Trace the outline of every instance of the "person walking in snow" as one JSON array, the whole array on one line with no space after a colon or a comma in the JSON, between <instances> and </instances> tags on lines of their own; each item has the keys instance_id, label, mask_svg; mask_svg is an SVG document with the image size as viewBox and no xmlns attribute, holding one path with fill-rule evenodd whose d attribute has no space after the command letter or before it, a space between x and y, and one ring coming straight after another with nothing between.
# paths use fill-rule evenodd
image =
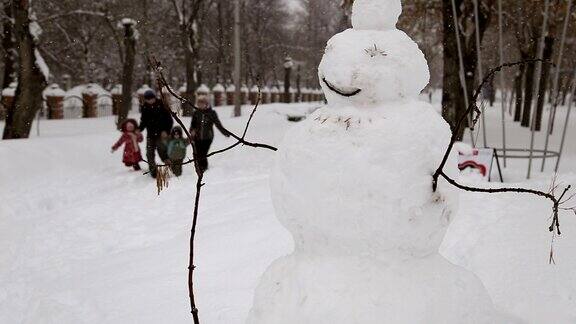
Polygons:
<instances>
[{"instance_id":1,"label":"person walking in snow","mask_svg":"<svg viewBox=\"0 0 576 324\"><path fill-rule=\"evenodd\" d=\"M141 120L139 130L141 132L147 130L146 151L146 156L148 161L150 174L155 179L157 174L156 155L156 151L164 163L169 163L169 158L167 153L166 146L162 144L168 137L173 125L173 120L170 113L162 101L157 98L156 93L152 90L147 90L144 94L144 101L141 107Z\"/></svg>"},{"instance_id":2,"label":"person walking in snow","mask_svg":"<svg viewBox=\"0 0 576 324\"><path fill-rule=\"evenodd\" d=\"M132 167L135 171L141 170L139 163L142 159L140 148L138 143L142 142L143 138L141 134L138 130L138 125L136 120L132 119L128 119L121 125L122 135L118 141L112 146L111 151L113 153L120 148L120 146L124 145L123 159L123 163L128 167Z\"/></svg>"},{"instance_id":3,"label":"person walking in snow","mask_svg":"<svg viewBox=\"0 0 576 324\"><path fill-rule=\"evenodd\" d=\"M190 128L191 140L194 142L197 152L196 152L200 168L204 171L208 169L208 163L207 156L214 138L214 132L213 128L215 125L224 136L229 137L230 133L224 128L219 119L217 114L210 105L207 98L201 96L197 101L197 108L193 114Z\"/></svg>"},{"instance_id":4,"label":"person walking in snow","mask_svg":"<svg viewBox=\"0 0 576 324\"><path fill-rule=\"evenodd\" d=\"M177 126L172 129L172 130L167 150L170 161L170 166L173 173L177 177L182 175L182 164L186 156L187 147L190 143L183 138L183 132L181 127Z\"/></svg>"}]
</instances>

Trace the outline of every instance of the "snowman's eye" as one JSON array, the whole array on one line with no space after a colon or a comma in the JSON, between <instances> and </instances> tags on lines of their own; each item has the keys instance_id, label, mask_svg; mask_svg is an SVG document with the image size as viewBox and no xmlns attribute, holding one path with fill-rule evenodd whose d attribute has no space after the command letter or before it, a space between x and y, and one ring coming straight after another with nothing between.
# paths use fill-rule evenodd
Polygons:
<instances>
[{"instance_id":1,"label":"snowman's eye","mask_svg":"<svg viewBox=\"0 0 576 324\"><path fill-rule=\"evenodd\" d=\"M366 54L370 55L373 58L377 56L387 56L386 52L384 50L380 50L375 43L374 46L367 49L365 49Z\"/></svg>"}]
</instances>

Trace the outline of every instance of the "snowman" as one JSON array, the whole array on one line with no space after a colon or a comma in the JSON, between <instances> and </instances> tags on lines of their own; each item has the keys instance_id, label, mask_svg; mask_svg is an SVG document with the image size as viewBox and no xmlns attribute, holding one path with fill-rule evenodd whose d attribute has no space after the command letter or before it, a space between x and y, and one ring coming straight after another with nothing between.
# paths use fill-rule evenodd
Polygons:
<instances>
[{"instance_id":1,"label":"snowman","mask_svg":"<svg viewBox=\"0 0 576 324\"><path fill-rule=\"evenodd\" d=\"M353 7L352 28L334 36L328 43L319 68L319 79L329 104L287 132L271 180L272 196L278 220L293 234L294 252L275 261L261 278L247 324L420 323L498 323L492 302L480 281L472 274L448 262L437 252L457 207L457 194L445 183L440 183L438 192L432 191L432 175L440 163L451 137L449 126L430 105L417 98L430 79L426 58L413 40L395 27L401 12L401 0L356 0ZM445 170L452 177L456 177L457 163L453 154Z\"/></svg>"}]
</instances>

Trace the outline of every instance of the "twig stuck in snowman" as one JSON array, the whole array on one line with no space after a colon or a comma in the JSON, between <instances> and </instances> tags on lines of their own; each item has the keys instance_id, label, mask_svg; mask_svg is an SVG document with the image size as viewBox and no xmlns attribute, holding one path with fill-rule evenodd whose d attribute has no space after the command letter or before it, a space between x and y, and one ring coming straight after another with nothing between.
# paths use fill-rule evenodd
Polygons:
<instances>
[{"instance_id":1,"label":"twig stuck in snowman","mask_svg":"<svg viewBox=\"0 0 576 324\"><path fill-rule=\"evenodd\" d=\"M378 56L376 55L387 56L386 52L383 50L378 49L377 45L375 43L374 46L375 47L366 49L365 52L372 57L372 58Z\"/></svg>"}]
</instances>

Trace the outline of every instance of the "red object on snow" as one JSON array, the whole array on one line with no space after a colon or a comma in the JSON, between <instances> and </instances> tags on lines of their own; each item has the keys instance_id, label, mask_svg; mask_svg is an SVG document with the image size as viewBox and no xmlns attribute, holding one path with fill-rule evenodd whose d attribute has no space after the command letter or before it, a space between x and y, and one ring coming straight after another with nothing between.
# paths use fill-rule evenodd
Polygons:
<instances>
[{"instance_id":1,"label":"red object on snow","mask_svg":"<svg viewBox=\"0 0 576 324\"><path fill-rule=\"evenodd\" d=\"M479 171L484 177L487 176L487 167L474 161L469 160L461 163L458 166L460 170L463 170L467 168L471 168L479 170Z\"/></svg>"}]
</instances>

